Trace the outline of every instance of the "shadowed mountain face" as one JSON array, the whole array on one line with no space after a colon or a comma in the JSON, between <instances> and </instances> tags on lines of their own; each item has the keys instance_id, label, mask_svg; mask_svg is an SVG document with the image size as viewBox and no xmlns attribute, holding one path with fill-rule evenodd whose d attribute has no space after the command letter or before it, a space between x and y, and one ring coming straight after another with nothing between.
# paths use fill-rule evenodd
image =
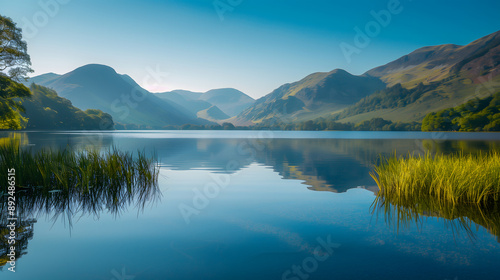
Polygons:
<instances>
[{"instance_id":1,"label":"shadowed mountain face","mask_svg":"<svg viewBox=\"0 0 500 280\"><path fill-rule=\"evenodd\" d=\"M175 90L170 92L160 93L155 93L155 95L163 99L172 101L182 106L200 117L200 115L206 115L206 112L202 112L214 106L223 113L218 115L215 119L214 116L207 118L207 120L223 120L222 116L227 116L226 119L237 115L252 105L255 101L255 100L242 92L238 90L230 88L226 88L222 89L216 89L203 93L180 90Z\"/></svg>"},{"instance_id":2,"label":"shadowed mountain face","mask_svg":"<svg viewBox=\"0 0 500 280\"><path fill-rule=\"evenodd\" d=\"M192 92L178 91L173 91L171 92L159 93L155 93L156 96L160 98L169 102L173 102L181 106L185 109L196 115L199 111L205 110L209 108L213 105L208 102L201 100L197 100L195 93L189 94ZM201 96L201 94L197 97Z\"/></svg>"},{"instance_id":3,"label":"shadowed mountain face","mask_svg":"<svg viewBox=\"0 0 500 280\"><path fill-rule=\"evenodd\" d=\"M271 93L257 100L255 104L237 116L235 122L241 124L256 123L273 118L282 118L291 121L315 118L346 107L354 103L376 91L385 88L385 84L377 78L352 75L344 70L337 69L327 73L315 73L308 76L300 81L282 86Z\"/></svg>"},{"instance_id":4,"label":"shadowed mountain face","mask_svg":"<svg viewBox=\"0 0 500 280\"><path fill-rule=\"evenodd\" d=\"M210 103L216 106L223 112L229 116L232 117L237 115L252 105L255 101L255 100L242 92L238 90L230 88L224 88L222 89L216 89L208 91L201 95L199 99Z\"/></svg>"},{"instance_id":5,"label":"shadowed mountain face","mask_svg":"<svg viewBox=\"0 0 500 280\"><path fill-rule=\"evenodd\" d=\"M128 76L117 74L115 70L107 66L99 65L87 65L61 76L55 76L52 74L43 75L34 78L30 81L52 88L57 91L59 95L70 100L77 107L83 109L99 109L112 115L115 122L120 123L143 125L160 128L165 125L181 125L187 123L205 123L201 120L197 119L196 115L172 102L161 99L143 89Z\"/></svg>"},{"instance_id":6,"label":"shadowed mountain face","mask_svg":"<svg viewBox=\"0 0 500 280\"><path fill-rule=\"evenodd\" d=\"M62 76L54 73L46 73L48 74L43 74L29 79L29 83L33 83L41 85L46 84ZM30 84L26 83L27 86L30 86L28 85Z\"/></svg>"},{"instance_id":7,"label":"shadowed mountain face","mask_svg":"<svg viewBox=\"0 0 500 280\"><path fill-rule=\"evenodd\" d=\"M215 122L228 119L230 117L227 115L216 106L214 105L207 109L198 112L197 115L200 118L208 120Z\"/></svg>"}]
</instances>

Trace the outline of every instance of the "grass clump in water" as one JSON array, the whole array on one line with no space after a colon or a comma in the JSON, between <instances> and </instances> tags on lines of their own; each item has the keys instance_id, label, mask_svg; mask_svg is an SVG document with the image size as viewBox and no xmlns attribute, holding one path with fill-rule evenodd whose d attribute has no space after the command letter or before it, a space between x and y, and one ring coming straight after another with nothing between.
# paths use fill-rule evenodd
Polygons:
<instances>
[{"instance_id":1,"label":"grass clump in water","mask_svg":"<svg viewBox=\"0 0 500 280\"><path fill-rule=\"evenodd\" d=\"M396 226L398 230L402 227L407 228L414 223L418 226L422 224L424 217L436 217L445 219L450 227L457 230L461 228L465 230L469 236L474 236L473 230L474 226L483 226L500 241L500 205L499 201L500 183L500 154L495 151L487 153L468 154L434 155L399 157L395 156L382 160L380 164L375 167L375 172L370 174L377 184L380 190L372 206L384 214L387 222Z\"/></svg>"},{"instance_id":2,"label":"grass clump in water","mask_svg":"<svg viewBox=\"0 0 500 280\"><path fill-rule=\"evenodd\" d=\"M46 191L77 191L83 193L88 193L90 189L111 191L124 189L132 193L134 189L157 185L159 171L153 158L147 158L144 152L139 152L135 157L130 153L120 151L115 148L103 152L96 150L75 151L67 149L63 150L53 150L47 149L34 152L28 149L24 149L14 143L0 146L0 169L6 172L0 172L0 191L7 192L7 170L12 168L16 169L16 186L23 188L40 188Z\"/></svg>"},{"instance_id":3,"label":"grass clump in water","mask_svg":"<svg viewBox=\"0 0 500 280\"><path fill-rule=\"evenodd\" d=\"M380 189L379 195L390 198L394 202L403 204L407 201L423 199L431 199L436 202L446 203L451 205L470 204L476 204L484 207L488 207L499 202L500 196L500 153L493 151L488 153L470 154L436 155L427 154L423 156L393 157L383 160L380 165L375 167L375 172L370 174Z\"/></svg>"}]
</instances>

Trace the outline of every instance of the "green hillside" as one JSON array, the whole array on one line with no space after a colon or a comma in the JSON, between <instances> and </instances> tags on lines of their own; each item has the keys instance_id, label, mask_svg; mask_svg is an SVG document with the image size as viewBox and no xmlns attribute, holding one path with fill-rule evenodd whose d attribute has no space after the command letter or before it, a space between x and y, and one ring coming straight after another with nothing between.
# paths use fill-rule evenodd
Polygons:
<instances>
[{"instance_id":1,"label":"green hillside","mask_svg":"<svg viewBox=\"0 0 500 280\"><path fill-rule=\"evenodd\" d=\"M460 75L450 79L425 85L421 83L416 87L408 89L403 87L399 84L378 92L363 99L354 105L335 115L333 119L343 122L351 122L356 123L361 121L379 117L393 121L402 121L406 122L415 121L422 121L427 114L462 104L473 98L483 98L489 96L500 89L500 76L497 76L486 82L481 84L474 84L470 78L464 78L465 75Z\"/></svg>"},{"instance_id":2,"label":"green hillside","mask_svg":"<svg viewBox=\"0 0 500 280\"><path fill-rule=\"evenodd\" d=\"M422 131L500 131L500 91L492 96L480 99L476 99L470 100L466 103L457 107L443 110L435 113L431 113L426 116L423 121L422 126Z\"/></svg>"},{"instance_id":3,"label":"green hillside","mask_svg":"<svg viewBox=\"0 0 500 280\"><path fill-rule=\"evenodd\" d=\"M257 100L254 105L244 111L231 121L240 125L262 123L274 118L291 122L301 121L331 115L331 113L344 108L355 103L361 99L378 90L385 88L385 84L379 78L352 75L344 70L337 69L327 73L314 73L297 82L283 85L271 93Z\"/></svg>"},{"instance_id":4,"label":"green hillside","mask_svg":"<svg viewBox=\"0 0 500 280\"><path fill-rule=\"evenodd\" d=\"M26 110L25 116L28 120L26 129L67 129L74 130L78 129L89 130L102 130L113 129L114 124L112 117L108 114L96 109L90 109L83 111L73 106L69 100L58 96L54 90L38 85L32 84L30 88L32 96L22 101L22 103Z\"/></svg>"},{"instance_id":5,"label":"green hillside","mask_svg":"<svg viewBox=\"0 0 500 280\"><path fill-rule=\"evenodd\" d=\"M365 76L377 77L388 84L388 88L373 94L361 100L352 106L334 115L332 119L344 122L356 123L378 117L393 121L422 121L427 114L463 104L472 99L488 97L500 90L500 32L496 32L473 42L465 46L445 45L421 48L395 61L368 71Z\"/></svg>"}]
</instances>

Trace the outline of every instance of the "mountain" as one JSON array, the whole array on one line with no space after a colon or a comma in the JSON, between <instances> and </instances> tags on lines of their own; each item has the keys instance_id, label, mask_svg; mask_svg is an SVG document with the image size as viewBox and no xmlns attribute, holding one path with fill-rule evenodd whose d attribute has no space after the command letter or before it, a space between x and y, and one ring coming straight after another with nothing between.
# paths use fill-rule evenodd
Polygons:
<instances>
[{"instance_id":1,"label":"mountain","mask_svg":"<svg viewBox=\"0 0 500 280\"><path fill-rule=\"evenodd\" d=\"M43 74L29 79L29 83L25 83L26 86L28 86L32 83L39 84L39 85L48 83L62 76L54 73L46 73L48 74Z\"/></svg>"},{"instance_id":2,"label":"mountain","mask_svg":"<svg viewBox=\"0 0 500 280\"><path fill-rule=\"evenodd\" d=\"M198 117L204 119L214 122L217 122L223 120L229 119L230 117L220 110L217 106L214 105L204 110L199 111L197 114Z\"/></svg>"},{"instance_id":3,"label":"mountain","mask_svg":"<svg viewBox=\"0 0 500 280\"><path fill-rule=\"evenodd\" d=\"M48 74L32 78L29 82L35 82L53 89L58 92L60 96L71 100L73 105L82 109L99 109L112 115L115 122L127 124L132 124L160 128L166 125L182 125L187 123L196 124L204 124L209 122L197 118L195 114L179 106L175 103L159 98L140 87L133 79L126 75L120 75L113 69L107 66L95 64L91 64L76 69L66 74L59 76L52 74Z\"/></svg>"},{"instance_id":4,"label":"mountain","mask_svg":"<svg viewBox=\"0 0 500 280\"><path fill-rule=\"evenodd\" d=\"M221 89L214 89L206 92L201 95L197 100L202 100L207 102L218 107L222 111L229 116L232 117L237 115L252 105L255 101L254 99L240 91L232 88L223 88Z\"/></svg>"},{"instance_id":5,"label":"mountain","mask_svg":"<svg viewBox=\"0 0 500 280\"><path fill-rule=\"evenodd\" d=\"M179 95L188 100L196 100L200 98L203 94L202 92L194 92L186 90L173 90L172 93L175 93Z\"/></svg>"},{"instance_id":6,"label":"mountain","mask_svg":"<svg viewBox=\"0 0 500 280\"><path fill-rule=\"evenodd\" d=\"M337 114L334 119L344 122L352 122L356 123L378 117L393 121L421 121L428 114L463 104L472 99L489 97L500 90L500 31L479 39L465 46L452 45L450 44L420 48L411 53L385 65L369 70L364 76L378 78L388 84L388 88L363 99L354 105Z\"/></svg>"},{"instance_id":7,"label":"mountain","mask_svg":"<svg viewBox=\"0 0 500 280\"><path fill-rule=\"evenodd\" d=\"M419 82L428 83L442 80L454 75L464 72L474 78L474 82L481 82L476 79L487 74L498 75L500 72L498 65L500 57L500 31L498 31L474 41L466 46L462 46L451 44L424 47L416 50L413 52L385 65L370 70L365 73L368 76L378 77L391 86L400 83L406 87L416 86Z\"/></svg>"},{"instance_id":8,"label":"mountain","mask_svg":"<svg viewBox=\"0 0 500 280\"><path fill-rule=\"evenodd\" d=\"M215 106L223 114L217 113L218 116L227 115L229 118L237 115L252 105L255 101L255 100L242 92L238 90L230 88L225 88L223 89L216 89L208 91L204 93L187 91L185 90L175 90L170 92L158 93L154 93L157 97L174 102L193 113L198 115L200 118L200 112Z\"/></svg>"},{"instance_id":9,"label":"mountain","mask_svg":"<svg viewBox=\"0 0 500 280\"><path fill-rule=\"evenodd\" d=\"M176 90L176 91L160 93L155 93L156 96L164 100L175 103L181 106L185 109L196 115L201 111L209 108L213 106L211 103L201 100L197 100L203 93L196 94L192 92L186 91Z\"/></svg>"},{"instance_id":10,"label":"mountain","mask_svg":"<svg viewBox=\"0 0 500 280\"><path fill-rule=\"evenodd\" d=\"M48 88L34 84L32 84L30 88L32 95L30 98L25 98L21 103L25 107L26 111L23 115L28 118L27 129L63 129L74 130L78 129L85 130L106 130L113 129L114 124L111 115L95 109L90 109L83 111L78 108L74 107L70 101L64 98L58 96L56 92Z\"/></svg>"},{"instance_id":11,"label":"mountain","mask_svg":"<svg viewBox=\"0 0 500 280\"><path fill-rule=\"evenodd\" d=\"M333 112L340 110L360 100L360 99L386 87L386 86L379 78L364 76L355 76L341 69L337 69L327 73L322 72L312 74L297 82L283 85L269 94L257 100L254 105L244 111L231 121L235 123L240 124L245 124L258 123L275 118L288 121L296 121L316 118L320 116L329 115Z\"/></svg>"}]
</instances>

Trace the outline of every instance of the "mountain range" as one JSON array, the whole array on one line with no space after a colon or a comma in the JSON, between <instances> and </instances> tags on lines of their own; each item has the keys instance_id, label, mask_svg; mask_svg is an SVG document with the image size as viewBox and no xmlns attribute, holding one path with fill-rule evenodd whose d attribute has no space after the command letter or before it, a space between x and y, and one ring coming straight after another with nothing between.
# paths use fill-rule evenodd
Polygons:
<instances>
[{"instance_id":1,"label":"mountain range","mask_svg":"<svg viewBox=\"0 0 500 280\"><path fill-rule=\"evenodd\" d=\"M240 91L233 89L224 89L214 90L204 93L198 93L183 91L176 91L168 93L152 93L139 86L130 76L118 74L113 68L103 65L91 64L83 66L63 75L49 73L31 78L27 83L33 83L53 89L62 97L71 101L74 106L83 110L90 109L98 109L110 114L115 123L130 124L142 127L155 128L161 128L168 125L196 124L200 125L214 124L219 120L230 118L227 114L216 106L221 106L228 114L235 115L252 104L254 100Z\"/></svg>"},{"instance_id":2,"label":"mountain range","mask_svg":"<svg viewBox=\"0 0 500 280\"><path fill-rule=\"evenodd\" d=\"M221 89L214 89L203 93L199 92L194 92L183 90L176 90L169 92L159 93L155 93L156 96L169 101L176 103L180 105L189 111L196 114L203 112L202 116L209 108L214 114L209 117L216 120L223 120L237 115L255 103L255 100L242 92L238 90L230 88L223 88Z\"/></svg>"},{"instance_id":3,"label":"mountain range","mask_svg":"<svg viewBox=\"0 0 500 280\"><path fill-rule=\"evenodd\" d=\"M297 82L284 85L267 95L257 100L254 105L232 119L236 123L242 125L256 124L271 120L287 123L291 122L308 120L321 117L341 122L358 123L375 118L382 118L393 121L421 121L429 113L460 105L472 99L491 95L500 90L500 31L479 39L465 46L448 44L444 45L424 47L387 64L370 70L358 77L338 69L328 73L318 73L312 74Z\"/></svg>"},{"instance_id":4,"label":"mountain range","mask_svg":"<svg viewBox=\"0 0 500 280\"><path fill-rule=\"evenodd\" d=\"M449 44L424 47L386 64L372 69L361 75L353 75L342 69L336 69L330 72L310 74L301 80L283 85L270 93L256 100L235 89L226 88L200 92L181 90L159 93L152 93L142 88L129 76L116 73L111 67L93 64L84 66L63 75L50 73L31 78L31 82L52 88L61 96L70 100L74 106L83 109L98 109L111 115L115 123L134 124L158 129L167 125L231 123L238 125L250 125L266 123L275 120L282 123L302 122L321 118L342 123L358 123L376 118L382 118L390 121L421 122L427 114L458 106L472 99L490 96L500 90L500 30L463 46Z\"/></svg>"},{"instance_id":5,"label":"mountain range","mask_svg":"<svg viewBox=\"0 0 500 280\"><path fill-rule=\"evenodd\" d=\"M358 101L362 98L378 90L384 89L387 86L378 78L353 75L341 69L337 69L327 73L314 73L297 82L283 85L269 94L257 100L253 106L245 110L232 121L240 125L249 125L276 118L290 122L316 118L332 112L338 111L351 105Z\"/></svg>"}]
</instances>

